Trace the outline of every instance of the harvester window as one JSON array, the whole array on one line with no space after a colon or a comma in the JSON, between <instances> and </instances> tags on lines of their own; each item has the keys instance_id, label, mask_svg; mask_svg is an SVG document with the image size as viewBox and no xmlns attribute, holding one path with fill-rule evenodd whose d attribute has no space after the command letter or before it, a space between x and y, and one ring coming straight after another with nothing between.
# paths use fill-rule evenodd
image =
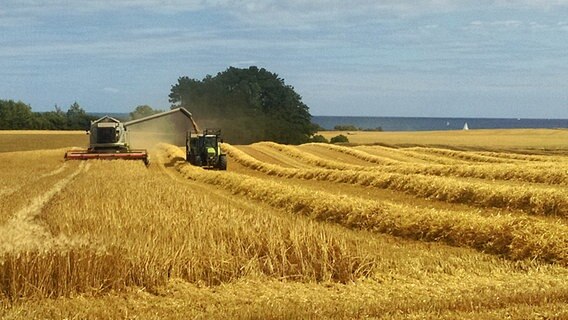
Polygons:
<instances>
[{"instance_id":1,"label":"harvester window","mask_svg":"<svg viewBox=\"0 0 568 320\"><path fill-rule=\"evenodd\" d=\"M98 139L98 143L114 143L118 141L118 135L119 135L118 131L114 128L100 128L100 126L97 130Z\"/></svg>"}]
</instances>

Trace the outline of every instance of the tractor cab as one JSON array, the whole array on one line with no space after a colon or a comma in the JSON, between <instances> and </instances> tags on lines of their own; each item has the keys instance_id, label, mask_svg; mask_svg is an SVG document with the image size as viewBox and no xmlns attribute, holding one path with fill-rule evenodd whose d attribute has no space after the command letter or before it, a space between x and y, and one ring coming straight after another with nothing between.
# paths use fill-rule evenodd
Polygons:
<instances>
[{"instance_id":1,"label":"tractor cab","mask_svg":"<svg viewBox=\"0 0 568 320\"><path fill-rule=\"evenodd\" d=\"M188 132L186 140L186 161L187 161L194 165L212 169L227 170L227 164L226 155L222 153L220 146L222 139L220 138L221 132L217 129L207 129L202 133Z\"/></svg>"}]
</instances>

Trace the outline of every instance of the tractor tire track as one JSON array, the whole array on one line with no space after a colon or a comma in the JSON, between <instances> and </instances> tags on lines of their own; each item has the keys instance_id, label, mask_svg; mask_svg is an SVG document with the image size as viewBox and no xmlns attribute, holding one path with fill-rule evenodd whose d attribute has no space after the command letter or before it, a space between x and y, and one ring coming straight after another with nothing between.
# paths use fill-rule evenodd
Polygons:
<instances>
[{"instance_id":1,"label":"tractor tire track","mask_svg":"<svg viewBox=\"0 0 568 320\"><path fill-rule=\"evenodd\" d=\"M49 172L43 174L39 176L40 179L43 178L52 176L58 174L62 172L66 169L67 165L67 162L64 162L61 166Z\"/></svg>"},{"instance_id":2,"label":"tractor tire track","mask_svg":"<svg viewBox=\"0 0 568 320\"><path fill-rule=\"evenodd\" d=\"M66 162L65 161L62 165L56 168L51 171L36 176L32 179L23 184L11 188L7 188L0 190L0 198L4 197L8 197L20 191L25 188L29 185L35 183L40 180L49 177L59 174L65 171L68 167Z\"/></svg>"},{"instance_id":3,"label":"tractor tire track","mask_svg":"<svg viewBox=\"0 0 568 320\"><path fill-rule=\"evenodd\" d=\"M42 194L32 199L28 205L18 210L9 221L0 227L0 254L29 251L33 250L44 251L56 248L67 248L78 243L85 242L78 239L71 239L63 235L55 237L40 223L36 220L47 203L80 174L88 170L91 165L82 162L75 171L58 181L48 190Z\"/></svg>"}]
</instances>

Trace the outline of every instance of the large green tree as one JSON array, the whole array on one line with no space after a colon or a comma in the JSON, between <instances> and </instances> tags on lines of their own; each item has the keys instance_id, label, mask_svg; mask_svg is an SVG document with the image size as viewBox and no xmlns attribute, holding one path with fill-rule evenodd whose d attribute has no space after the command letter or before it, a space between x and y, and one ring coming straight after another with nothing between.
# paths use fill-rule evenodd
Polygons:
<instances>
[{"instance_id":1,"label":"large green tree","mask_svg":"<svg viewBox=\"0 0 568 320\"><path fill-rule=\"evenodd\" d=\"M280 143L297 144L306 142L314 132L308 106L302 102L302 98L295 90L276 74L270 72L263 68L251 67L244 69L231 67L215 76L207 76L201 80L192 79L186 76L178 78L178 83L172 86L169 98L173 104L172 108L180 106L187 108L193 115L195 120L202 128L209 127L221 128L226 140L233 143L248 143L264 140L272 140Z\"/></svg>"}]
</instances>

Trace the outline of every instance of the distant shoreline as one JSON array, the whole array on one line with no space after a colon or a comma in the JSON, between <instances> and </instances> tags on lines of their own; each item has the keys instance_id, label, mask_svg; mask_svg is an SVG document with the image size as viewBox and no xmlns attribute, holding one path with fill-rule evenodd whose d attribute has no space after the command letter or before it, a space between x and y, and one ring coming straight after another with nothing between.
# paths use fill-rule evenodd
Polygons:
<instances>
[{"instance_id":1,"label":"distant shoreline","mask_svg":"<svg viewBox=\"0 0 568 320\"><path fill-rule=\"evenodd\" d=\"M568 119L534 119L512 118L479 118L457 117L371 117L349 116L313 116L312 121L327 130L333 130L335 126L342 125L352 125L364 130L380 129L384 131L430 131L463 130L465 126L470 129L543 129L568 128Z\"/></svg>"}]
</instances>

